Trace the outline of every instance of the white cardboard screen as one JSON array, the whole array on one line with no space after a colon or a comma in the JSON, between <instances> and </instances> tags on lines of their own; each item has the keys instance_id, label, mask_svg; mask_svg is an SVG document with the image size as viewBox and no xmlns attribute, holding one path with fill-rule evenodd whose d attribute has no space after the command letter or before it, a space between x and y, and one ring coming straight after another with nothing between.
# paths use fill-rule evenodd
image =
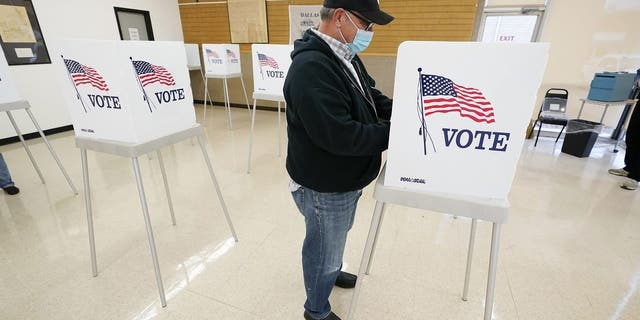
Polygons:
<instances>
[{"instance_id":1,"label":"white cardboard screen","mask_svg":"<svg viewBox=\"0 0 640 320\"><path fill-rule=\"evenodd\" d=\"M536 101L536 95L546 67L549 45L540 43L524 44L510 44L463 42L404 42L398 50L392 120L385 185L416 191L425 191L484 198L505 199L509 193L524 140L525 132Z\"/></svg>"},{"instance_id":2,"label":"white cardboard screen","mask_svg":"<svg viewBox=\"0 0 640 320\"><path fill-rule=\"evenodd\" d=\"M187 65L189 69L199 69L201 66L200 56L199 51L198 44L185 44L184 43L187 60Z\"/></svg>"},{"instance_id":3,"label":"white cardboard screen","mask_svg":"<svg viewBox=\"0 0 640 320\"><path fill-rule=\"evenodd\" d=\"M65 40L61 46L62 59L56 59L60 72L60 82L72 119L76 136L132 143L142 143L192 127L196 124L190 83L184 46L182 42L136 41Z\"/></svg>"},{"instance_id":4,"label":"white cardboard screen","mask_svg":"<svg viewBox=\"0 0 640 320\"><path fill-rule=\"evenodd\" d=\"M17 91L16 87L9 69L9 67L4 54L0 52L0 103L5 103L14 102L20 100L20 97Z\"/></svg>"},{"instance_id":5,"label":"white cardboard screen","mask_svg":"<svg viewBox=\"0 0 640 320\"><path fill-rule=\"evenodd\" d=\"M267 95L282 96L284 83L291 61L290 53L293 49L293 45L280 45L258 44L252 44L252 51L253 72L254 86L254 92Z\"/></svg>"},{"instance_id":6,"label":"white cardboard screen","mask_svg":"<svg viewBox=\"0 0 640 320\"><path fill-rule=\"evenodd\" d=\"M202 51L205 67L205 76L228 76L241 74L240 55L239 44L202 44Z\"/></svg>"}]
</instances>

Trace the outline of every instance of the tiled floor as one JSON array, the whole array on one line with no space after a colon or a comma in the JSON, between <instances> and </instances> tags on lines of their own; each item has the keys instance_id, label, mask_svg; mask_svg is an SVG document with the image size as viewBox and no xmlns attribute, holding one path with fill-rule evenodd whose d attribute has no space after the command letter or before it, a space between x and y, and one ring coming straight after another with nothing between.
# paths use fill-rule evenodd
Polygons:
<instances>
[{"instance_id":1,"label":"tiled floor","mask_svg":"<svg viewBox=\"0 0 640 320\"><path fill-rule=\"evenodd\" d=\"M0 147L22 192L17 196L0 195L0 319L302 319L303 290L300 255L304 224L287 191L288 177L284 168L284 157L277 157L277 113L258 111L252 175L246 175L249 118L247 110L233 109L234 130L228 131L223 108L214 108L206 122L206 136L216 172L240 240L233 243L196 141L186 141L162 150L171 184L178 225L172 227L156 156L140 158L168 301L166 309L160 306L134 177L129 159L89 152L99 276L92 279L83 196L74 196L40 140L29 141L48 183L42 185L19 144ZM560 153L560 144L554 146L553 139L542 139L535 149L530 141L526 141L510 196L511 220L503 228L495 302L495 319L640 319L640 193L619 189L620 178L608 175L605 169L621 166L623 153L613 154L609 146L597 146L590 159L580 159ZM363 280L363 288L356 319L482 319L491 225L479 223L469 302L460 301L470 220L393 206L387 210L371 274ZM344 255L348 271L357 271L373 209L372 190L368 187L360 201L357 218ZM52 136L50 140L78 187L82 189L81 162L71 132ZM346 318L352 290L335 289L331 299L335 313Z\"/></svg>"}]
</instances>

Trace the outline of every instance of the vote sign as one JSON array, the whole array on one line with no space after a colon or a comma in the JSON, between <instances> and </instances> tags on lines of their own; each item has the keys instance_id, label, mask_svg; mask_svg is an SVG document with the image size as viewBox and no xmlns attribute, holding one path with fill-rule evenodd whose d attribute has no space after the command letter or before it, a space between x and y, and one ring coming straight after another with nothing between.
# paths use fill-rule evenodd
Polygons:
<instances>
[{"instance_id":1,"label":"vote sign","mask_svg":"<svg viewBox=\"0 0 640 320\"><path fill-rule=\"evenodd\" d=\"M73 123L76 136L133 143L142 143L186 129L196 125L184 46L182 42L151 42L80 40L68 40L61 43L61 56L58 60L62 88Z\"/></svg>"},{"instance_id":2,"label":"vote sign","mask_svg":"<svg viewBox=\"0 0 640 320\"><path fill-rule=\"evenodd\" d=\"M467 42L404 42L398 49L393 108L385 185L416 191L425 191L484 198L505 199L508 195L524 140L526 129L535 104L537 93L546 67L549 44L533 43L506 44Z\"/></svg>"},{"instance_id":3,"label":"vote sign","mask_svg":"<svg viewBox=\"0 0 640 320\"><path fill-rule=\"evenodd\" d=\"M20 100L20 98L16 88L12 77L6 60L5 55L0 53L0 103L5 103L14 102Z\"/></svg>"},{"instance_id":4,"label":"vote sign","mask_svg":"<svg viewBox=\"0 0 640 320\"><path fill-rule=\"evenodd\" d=\"M278 96L283 96L283 86L291 61L290 53L293 49L293 45L280 45L258 44L252 44L252 51L253 72L254 86L254 92L262 94Z\"/></svg>"},{"instance_id":5,"label":"vote sign","mask_svg":"<svg viewBox=\"0 0 640 320\"><path fill-rule=\"evenodd\" d=\"M202 47L203 58L205 67L205 75L213 77L220 76L235 76L241 74L240 55L239 45L235 44L203 44Z\"/></svg>"}]
</instances>

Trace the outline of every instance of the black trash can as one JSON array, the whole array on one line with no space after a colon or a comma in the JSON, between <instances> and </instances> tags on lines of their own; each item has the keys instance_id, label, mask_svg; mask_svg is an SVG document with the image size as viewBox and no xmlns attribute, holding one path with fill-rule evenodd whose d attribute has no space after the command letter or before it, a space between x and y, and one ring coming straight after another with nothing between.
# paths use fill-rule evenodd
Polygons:
<instances>
[{"instance_id":1,"label":"black trash can","mask_svg":"<svg viewBox=\"0 0 640 320\"><path fill-rule=\"evenodd\" d=\"M561 151L564 153L583 158L584 157L589 157L593 147L594 146L603 127L601 123L578 119L568 120L566 133Z\"/></svg>"}]
</instances>

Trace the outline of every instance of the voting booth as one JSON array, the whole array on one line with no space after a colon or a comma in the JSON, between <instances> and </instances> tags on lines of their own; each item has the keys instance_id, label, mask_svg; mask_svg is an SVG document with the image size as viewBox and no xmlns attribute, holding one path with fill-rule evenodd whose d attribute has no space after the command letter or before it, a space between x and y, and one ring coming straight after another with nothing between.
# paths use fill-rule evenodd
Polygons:
<instances>
[{"instance_id":1,"label":"voting booth","mask_svg":"<svg viewBox=\"0 0 640 320\"><path fill-rule=\"evenodd\" d=\"M242 76L239 44L202 44L202 51L205 68L205 93L208 89L208 79L223 79L223 91L225 107L228 115L229 127L232 128L231 114L228 84L228 79L235 78L240 78L247 106L250 111L250 108L245 86ZM206 115L207 101L205 96L204 103L204 119L206 119Z\"/></svg>"},{"instance_id":2,"label":"voting booth","mask_svg":"<svg viewBox=\"0 0 640 320\"><path fill-rule=\"evenodd\" d=\"M202 68L200 53L199 49L198 44L184 44L185 48L185 51L187 59L187 67L189 71L193 71L197 70L199 72L204 84L205 80L204 72ZM211 98L209 91L207 87L205 87L204 96L208 97L209 101L213 101ZM203 96L203 102L205 99Z\"/></svg>"},{"instance_id":3,"label":"voting booth","mask_svg":"<svg viewBox=\"0 0 640 320\"><path fill-rule=\"evenodd\" d=\"M85 201L91 258L92 273L94 277L98 275L87 150L131 158L144 219L161 305L166 307L166 299L139 162L139 157L154 152L159 162L172 223L176 223L170 190L161 149L185 140L196 138L198 142L232 236L237 242L237 237L202 138L202 128L196 123L188 71L188 59L183 42L68 40L62 43L59 61L60 78L73 122L76 138L76 145L81 151Z\"/></svg>"},{"instance_id":4,"label":"voting booth","mask_svg":"<svg viewBox=\"0 0 640 320\"><path fill-rule=\"evenodd\" d=\"M63 174L67 182L74 194L78 194L77 190L53 148L44 134L39 124L30 109L31 107L28 101L21 99L12 76L4 54L0 54L0 112L5 112L33 166L41 181L44 185L45 180L34 157L24 139L22 133L13 116L12 111L21 110L25 111L46 145L50 153L56 162L60 170Z\"/></svg>"},{"instance_id":5,"label":"voting booth","mask_svg":"<svg viewBox=\"0 0 640 320\"><path fill-rule=\"evenodd\" d=\"M60 69L63 91L73 123L76 136L133 143L138 143L148 141L195 126L196 122L192 96L184 48L181 42L132 42L128 41L70 40L62 42Z\"/></svg>"},{"instance_id":6,"label":"voting booth","mask_svg":"<svg viewBox=\"0 0 640 320\"><path fill-rule=\"evenodd\" d=\"M540 43L512 44L468 42L403 42L398 50L395 78L393 107L387 165L375 184L374 197L376 205L359 270L360 278L356 285L348 319L353 318L364 275L369 273L386 205L393 204L472 219L462 300L467 300L475 238L477 220L492 222L491 244L485 301L484 320L492 319L495 284L501 225L508 221L509 205L507 200L524 140L525 132L536 101L536 96L546 67L549 45Z\"/></svg>"},{"instance_id":7,"label":"voting booth","mask_svg":"<svg viewBox=\"0 0 640 320\"><path fill-rule=\"evenodd\" d=\"M426 44L409 43L405 43L400 49L403 58L398 60L391 132L390 137L385 185L419 191L439 192L457 195L502 199L507 197L524 140L525 132L536 101L536 96L546 65L546 50L542 45L520 44L489 44L461 43L457 44L433 42Z\"/></svg>"},{"instance_id":8,"label":"voting booth","mask_svg":"<svg viewBox=\"0 0 640 320\"><path fill-rule=\"evenodd\" d=\"M281 104L284 103L283 87L291 61L290 55L293 50L293 45L252 44L252 51L253 81L254 84L253 101L253 109L251 119L251 128L247 172L250 173L251 167L251 163L256 105L257 100L276 101L278 105L278 156L281 156Z\"/></svg>"}]
</instances>

